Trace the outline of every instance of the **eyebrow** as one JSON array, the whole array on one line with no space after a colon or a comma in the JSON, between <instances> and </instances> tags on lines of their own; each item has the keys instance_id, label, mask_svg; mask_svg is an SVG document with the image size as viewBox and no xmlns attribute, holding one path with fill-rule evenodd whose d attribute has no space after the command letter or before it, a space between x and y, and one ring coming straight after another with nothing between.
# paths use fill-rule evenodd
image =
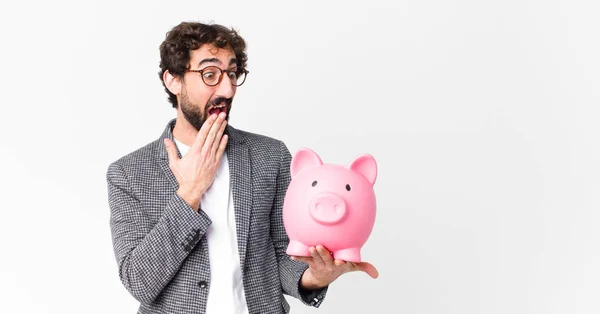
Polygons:
<instances>
[{"instance_id":1,"label":"eyebrow","mask_svg":"<svg viewBox=\"0 0 600 314\"><path fill-rule=\"evenodd\" d=\"M209 63L216 63L220 65L222 64L220 60L217 58L208 58L204 59L198 63L198 67L200 67L204 64ZM234 58L232 58L229 63L229 67L230 66L234 64L237 64L238 60Z\"/></svg>"}]
</instances>

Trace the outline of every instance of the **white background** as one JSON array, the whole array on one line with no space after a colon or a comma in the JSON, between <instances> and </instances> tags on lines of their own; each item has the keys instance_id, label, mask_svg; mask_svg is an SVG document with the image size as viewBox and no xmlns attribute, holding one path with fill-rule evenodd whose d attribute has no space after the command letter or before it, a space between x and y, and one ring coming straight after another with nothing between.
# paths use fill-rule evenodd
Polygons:
<instances>
[{"instance_id":1,"label":"white background","mask_svg":"<svg viewBox=\"0 0 600 314\"><path fill-rule=\"evenodd\" d=\"M380 269L380 279L373 280L363 273L349 273L334 283L320 310L311 309L290 298L293 313L593 313L600 313L600 165L600 108L600 7L596 1L552 0L469 1L465 0L385 1L373 0L361 2L335 1L184 1L4 1L0 7L1 123L0 313L135 313L138 305L120 283L111 244L105 175L109 163L160 136L168 120L175 115L158 80L159 45L168 30L183 20L220 23L237 28L248 43L250 75L234 101L231 125L284 140L292 152L304 145L317 151L325 162L345 164L366 151L377 158L380 173L376 185L378 212L375 228L362 256Z\"/></svg>"}]
</instances>

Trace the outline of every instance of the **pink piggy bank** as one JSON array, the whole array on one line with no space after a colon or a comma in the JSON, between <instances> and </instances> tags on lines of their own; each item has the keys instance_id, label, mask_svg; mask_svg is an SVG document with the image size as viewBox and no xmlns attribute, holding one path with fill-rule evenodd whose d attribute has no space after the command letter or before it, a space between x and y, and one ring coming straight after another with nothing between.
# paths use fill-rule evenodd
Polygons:
<instances>
[{"instance_id":1,"label":"pink piggy bank","mask_svg":"<svg viewBox=\"0 0 600 314\"><path fill-rule=\"evenodd\" d=\"M302 148L293 156L290 167L291 179L284 201L282 212L285 230L290 240L286 253L291 256L310 256L308 248L320 244L332 252L335 259L353 262L361 262L360 250L370 235L374 225L376 214L376 200L373 187L377 176L377 165L375 160L370 154L365 154L358 157L346 166L331 164L324 164L319 156L313 151L307 148Z\"/></svg>"}]
</instances>

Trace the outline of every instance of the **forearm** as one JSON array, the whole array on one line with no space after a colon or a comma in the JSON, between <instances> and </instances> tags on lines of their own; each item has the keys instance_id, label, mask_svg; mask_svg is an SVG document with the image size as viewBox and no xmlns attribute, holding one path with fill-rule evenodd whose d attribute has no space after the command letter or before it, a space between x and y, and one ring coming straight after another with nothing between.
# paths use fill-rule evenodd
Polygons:
<instances>
[{"instance_id":1,"label":"forearm","mask_svg":"<svg viewBox=\"0 0 600 314\"><path fill-rule=\"evenodd\" d=\"M174 195L158 223L141 240L130 239L132 231L125 228L120 232L115 232L115 237L118 242L124 243L118 258L120 278L127 290L140 302L147 303L155 299L162 290L170 281L175 274L186 257L206 231L211 221L203 212L193 212L180 197ZM115 222L115 228L124 227L122 223Z\"/></svg>"},{"instance_id":2,"label":"forearm","mask_svg":"<svg viewBox=\"0 0 600 314\"><path fill-rule=\"evenodd\" d=\"M151 222L148 213L149 209L140 201L122 168L114 163L109 168L107 175L110 212L110 224L115 255L119 268L119 276L124 286L140 303L148 303L153 301L173 277L188 254L202 237L211 223L207 215L201 211L195 212L182 197L174 193L168 201L157 222Z\"/></svg>"},{"instance_id":3,"label":"forearm","mask_svg":"<svg viewBox=\"0 0 600 314\"><path fill-rule=\"evenodd\" d=\"M307 264L300 262L291 260L285 252L285 245L278 245L277 249L278 265L279 275L282 287L284 293L295 298L301 299L301 278L308 266Z\"/></svg>"}]
</instances>

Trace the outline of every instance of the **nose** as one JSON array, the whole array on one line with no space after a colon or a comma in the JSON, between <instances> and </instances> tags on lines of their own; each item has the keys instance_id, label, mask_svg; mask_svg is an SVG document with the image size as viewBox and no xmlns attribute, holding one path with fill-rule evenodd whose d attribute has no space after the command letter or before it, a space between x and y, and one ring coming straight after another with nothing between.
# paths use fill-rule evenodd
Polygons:
<instances>
[{"instance_id":1,"label":"nose","mask_svg":"<svg viewBox=\"0 0 600 314\"><path fill-rule=\"evenodd\" d=\"M231 98L234 96L235 92L235 88L232 84L232 83L229 77L226 73L222 73L223 76L220 83L217 85L216 96L227 98Z\"/></svg>"},{"instance_id":2,"label":"nose","mask_svg":"<svg viewBox=\"0 0 600 314\"><path fill-rule=\"evenodd\" d=\"M329 225L335 224L341 221L346 216L347 210L344 199L336 194L328 192L318 194L314 197L309 206L309 211L312 218L316 221L322 224Z\"/></svg>"}]
</instances>

